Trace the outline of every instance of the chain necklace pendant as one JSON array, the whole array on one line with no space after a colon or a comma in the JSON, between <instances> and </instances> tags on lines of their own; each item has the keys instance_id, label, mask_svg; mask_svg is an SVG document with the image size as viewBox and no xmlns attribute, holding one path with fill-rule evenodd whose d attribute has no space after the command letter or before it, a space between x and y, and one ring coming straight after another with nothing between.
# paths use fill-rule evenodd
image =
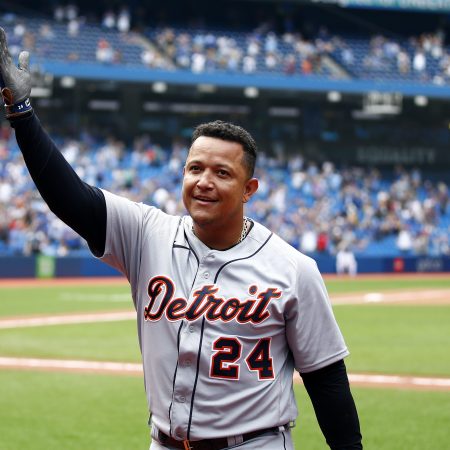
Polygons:
<instances>
[{"instance_id":1,"label":"chain necklace pendant","mask_svg":"<svg viewBox=\"0 0 450 450\"><path fill-rule=\"evenodd\" d=\"M244 215L243 222L243 226L242 230L238 243L242 242L244 240L248 233L251 221L246 217ZM191 229L194 234L195 234L194 227L193 223Z\"/></svg>"}]
</instances>

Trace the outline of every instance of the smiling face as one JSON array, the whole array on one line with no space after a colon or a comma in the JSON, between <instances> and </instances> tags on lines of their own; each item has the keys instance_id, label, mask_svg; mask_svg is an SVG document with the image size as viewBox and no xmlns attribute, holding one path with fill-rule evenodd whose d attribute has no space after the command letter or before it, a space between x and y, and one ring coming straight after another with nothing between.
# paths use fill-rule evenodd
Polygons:
<instances>
[{"instance_id":1,"label":"smiling face","mask_svg":"<svg viewBox=\"0 0 450 450\"><path fill-rule=\"evenodd\" d=\"M222 241L226 249L226 244L233 245L237 242L242 229L243 219L243 204L247 202L257 189L258 183L254 177L249 179L246 165L243 160L244 152L241 144L212 137L200 136L194 142L191 147L184 170L183 191L183 202L194 222L194 230L199 238L209 240L213 237Z\"/></svg>"}]
</instances>

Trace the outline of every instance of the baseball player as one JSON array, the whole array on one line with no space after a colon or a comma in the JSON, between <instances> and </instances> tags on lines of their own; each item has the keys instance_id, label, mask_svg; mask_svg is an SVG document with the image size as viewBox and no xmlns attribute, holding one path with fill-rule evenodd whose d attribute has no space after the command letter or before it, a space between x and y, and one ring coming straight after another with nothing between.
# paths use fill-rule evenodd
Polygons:
<instances>
[{"instance_id":1,"label":"baseball player","mask_svg":"<svg viewBox=\"0 0 450 450\"><path fill-rule=\"evenodd\" d=\"M11 62L4 31L0 29L0 65L6 114L12 125L29 171L42 196L54 213L86 239L94 255L122 272L129 281L137 314L138 335L144 371L145 387L150 413L151 449L217 450L230 448L268 450L294 449L290 431L298 415L293 390L293 370L299 371L314 406L318 422L331 449L362 449L358 417L350 389L343 359L348 351L333 315L324 284L314 261L300 253L262 225L244 215L244 206L258 189L258 181L253 175L257 147L251 136L240 127L219 121L201 125L195 130L183 174L182 197L189 215L182 217L171 216L154 207L133 202L82 182L42 128L29 100L31 89L27 52L20 53L18 68Z\"/></svg>"}]
</instances>

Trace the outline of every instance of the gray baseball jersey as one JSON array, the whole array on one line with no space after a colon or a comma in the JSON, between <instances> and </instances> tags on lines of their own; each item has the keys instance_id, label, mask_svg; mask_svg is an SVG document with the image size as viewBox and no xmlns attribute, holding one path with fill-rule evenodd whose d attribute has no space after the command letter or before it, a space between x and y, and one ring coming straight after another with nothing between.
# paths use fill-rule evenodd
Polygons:
<instances>
[{"instance_id":1,"label":"gray baseball jersey","mask_svg":"<svg viewBox=\"0 0 450 450\"><path fill-rule=\"evenodd\" d=\"M310 372L342 359L348 352L333 315L324 284L315 262L295 249L256 221L248 236L240 243L225 251L211 250L192 233L192 218L171 216L154 207L136 203L104 191L107 207L107 234L105 252L101 259L121 271L129 280L137 314L138 332L143 363L146 392L153 423L163 432L176 438L193 440L224 437L285 424L297 417L297 409L292 387L294 368L301 372Z\"/></svg>"}]
</instances>

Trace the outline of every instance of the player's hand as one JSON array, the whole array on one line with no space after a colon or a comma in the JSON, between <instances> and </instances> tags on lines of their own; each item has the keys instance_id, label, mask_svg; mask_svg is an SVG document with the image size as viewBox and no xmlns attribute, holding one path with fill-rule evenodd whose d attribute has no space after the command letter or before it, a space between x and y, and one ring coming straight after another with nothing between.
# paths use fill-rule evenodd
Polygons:
<instances>
[{"instance_id":1,"label":"player's hand","mask_svg":"<svg viewBox=\"0 0 450 450\"><path fill-rule=\"evenodd\" d=\"M21 52L19 56L19 63L17 67L13 62L8 49L5 31L0 26L0 83L1 93L3 97L6 113L6 118L11 119L15 118L32 111L31 103L29 98L31 93L31 77L29 69L29 53L25 51Z\"/></svg>"}]
</instances>

